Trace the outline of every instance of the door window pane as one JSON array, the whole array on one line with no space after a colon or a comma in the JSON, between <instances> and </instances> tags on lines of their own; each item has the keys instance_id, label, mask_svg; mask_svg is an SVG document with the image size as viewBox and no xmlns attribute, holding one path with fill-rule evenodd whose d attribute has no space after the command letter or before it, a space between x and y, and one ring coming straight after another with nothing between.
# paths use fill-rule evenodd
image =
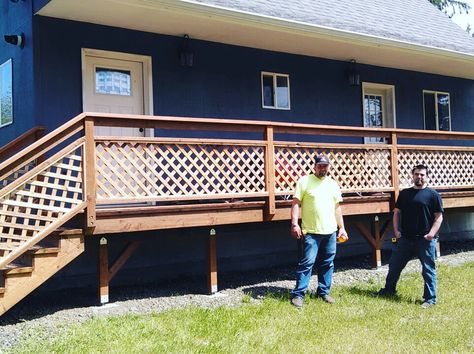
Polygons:
<instances>
[{"instance_id":1,"label":"door window pane","mask_svg":"<svg viewBox=\"0 0 474 354\"><path fill-rule=\"evenodd\" d=\"M12 66L12 60L10 59L4 63L0 67L0 127L6 125L13 123L13 103Z\"/></svg>"},{"instance_id":2,"label":"door window pane","mask_svg":"<svg viewBox=\"0 0 474 354\"><path fill-rule=\"evenodd\" d=\"M119 70L96 67L96 93L103 94L126 96L131 96L131 72L127 70Z\"/></svg>"},{"instance_id":3,"label":"door window pane","mask_svg":"<svg viewBox=\"0 0 474 354\"><path fill-rule=\"evenodd\" d=\"M425 91L424 95L424 99L425 129L428 130L436 130L436 115L435 98L435 94L433 93L426 93Z\"/></svg>"}]
</instances>

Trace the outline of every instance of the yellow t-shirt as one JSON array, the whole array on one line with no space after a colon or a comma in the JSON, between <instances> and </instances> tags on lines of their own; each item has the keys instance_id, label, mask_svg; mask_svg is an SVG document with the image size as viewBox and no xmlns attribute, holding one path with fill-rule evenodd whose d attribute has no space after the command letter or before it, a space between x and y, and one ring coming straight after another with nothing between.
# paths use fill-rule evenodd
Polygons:
<instances>
[{"instance_id":1,"label":"yellow t-shirt","mask_svg":"<svg viewBox=\"0 0 474 354\"><path fill-rule=\"evenodd\" d=\"M294 195L301 203L302 230L304 234L310 233L313 234L331 234L337 230L337 225L335 211L336 204L342 201L341 191L336 182L331 178L327 176L322 178L316 177L313 173L301 178L297 183Z\"/></svg>"}]
</instances>

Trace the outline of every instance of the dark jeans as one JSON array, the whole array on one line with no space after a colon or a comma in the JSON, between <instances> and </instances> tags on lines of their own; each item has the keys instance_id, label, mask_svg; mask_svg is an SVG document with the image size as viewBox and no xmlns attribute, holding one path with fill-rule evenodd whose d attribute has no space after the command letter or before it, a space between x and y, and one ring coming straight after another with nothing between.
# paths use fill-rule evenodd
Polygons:
<instances>
[{"instance_id":1,"label":"dark jeans","mask_svg":"<svg viewBox=\"0 0 474 354\"><path fill-rule=\"evenodd\" d=\"M306 290L307 290L312 273L313 266L315 263L317 256L318 260L316 264L318 279L318 284L317 295L328 295L331 287L334 265L333 261L336 253L336 233L328 235L312 234L304 235L304 244L303 255L299 261L297 269L296 284L295 289L291 292L292 296L304 297Z\"/></svg>"},{"instance_id":2,"label":"dark jeans","mask_svg":"<svg viewBox=\"0 0 474 354\"><path fill-rule=\"evenodd\" d=\"M436 251L436 240L428 241L422 237L410 238L401 237L393 247L389 265L389 271L386 279L385 290L388 292L395 292L397 283L404 268L409 260L415 256L420 260L422 267L422 274L424 281L424 293L423 295L424 301L431 303L436 303L437 297L436 298L437 276L435 263Z\"/></svg>"}]
</instances>

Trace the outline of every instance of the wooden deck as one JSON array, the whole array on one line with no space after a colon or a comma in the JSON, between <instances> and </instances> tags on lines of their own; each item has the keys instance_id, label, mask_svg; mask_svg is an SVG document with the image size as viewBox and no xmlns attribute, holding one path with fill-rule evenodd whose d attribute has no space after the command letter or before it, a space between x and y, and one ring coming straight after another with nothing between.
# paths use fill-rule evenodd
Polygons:
<instances>
[{"instance_id":1,"label":"wooden deck","mask_svg":"<svg viewBox=\"0 0 474 354\"><path fill-rule=\"evenodd\" d=\"M379 263L382 244L390 229L389 223L379 225L377 215L389 213L400 190L410 185L411 168L419 162L430 166L430 186L442 191L445 208L470 208L474 206L474 133L365 128L254 121L83 113L0 164L0 256L0 267L6 267L72 218L84 215L83 231L87 235L108 235L150 230L203 226L269 221L290 220L290 201L295 182L304 175L312 172L314 155L322 152L331 159L330 174L340 185L344 195L343 215L374 215L370 228L359 222L355 225L374 250L374 262ZM132 244L109 270L107 255L107 241L104 237L100 253L102 299L106 299L108 282L138 245ZM94 129L99 126L153 128L154 137L94 136ZM210 237L209 288L213 292L217 287L215 238ZM364 137L384 137L387 144L364 144Z\"/></svg>"}]
</instances>

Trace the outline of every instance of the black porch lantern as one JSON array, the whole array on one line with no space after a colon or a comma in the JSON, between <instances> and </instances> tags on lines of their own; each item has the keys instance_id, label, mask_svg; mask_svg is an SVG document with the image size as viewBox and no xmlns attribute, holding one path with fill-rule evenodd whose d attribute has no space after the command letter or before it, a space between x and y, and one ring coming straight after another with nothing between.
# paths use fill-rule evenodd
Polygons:
<instances>
[{"instance_id":1,"label":"black porch lantern","mask_svg":"<svg viewBox=\"0 0 474 354\"><path fill-rule=\"evenodd\" d=\"M185 34L183 37L179 50L179 55L180 65L184 67L191 67L193 66L194 58L194 53L190 47L190 40L189 35Z\"/></svg>"},{"instance_id":2,"label":"black porch lantern","mask_svg":"<svg viewBox=\"0 0 474 354\"><path fill-rule=\"evenodd\" d=\"M351 59L350 61L350 65L348 73L348 77L349 85L352 86L359 86L360 84L360 75L357 69L357 63L355 59Z\"/></svg>"}]
</instances>

